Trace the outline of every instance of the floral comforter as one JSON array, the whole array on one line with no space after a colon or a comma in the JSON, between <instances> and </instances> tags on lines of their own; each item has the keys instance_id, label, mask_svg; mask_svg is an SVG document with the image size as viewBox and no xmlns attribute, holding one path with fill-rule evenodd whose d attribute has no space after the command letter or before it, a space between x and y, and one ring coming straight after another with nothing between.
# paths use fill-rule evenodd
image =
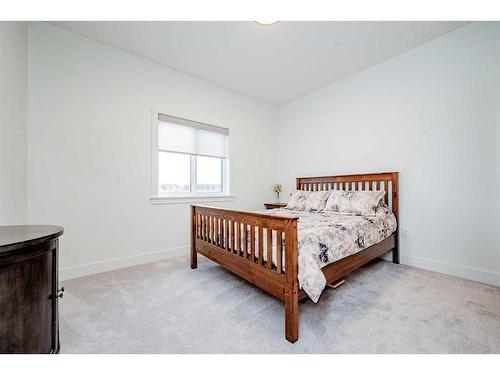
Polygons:
<instances>
[{"instance_id":1,"label":"floral comforter","mask_svg":"<svg viewBox=\"0 0 500 375\"><path fill-rule=\"evenodd\" d=\"M322 267L360 251L381 241L388 237L396 230L397 224L394 216L387 206L382 206L377 209L376 215L372 217L344 215L332 212L320 212L296 211L283 208L261 211L261 213L290 217L298 217L298 278L300 287L308 294L312 301L317 302L326 284L326 280L321 270Z\"/></svg>"}]
</instances>

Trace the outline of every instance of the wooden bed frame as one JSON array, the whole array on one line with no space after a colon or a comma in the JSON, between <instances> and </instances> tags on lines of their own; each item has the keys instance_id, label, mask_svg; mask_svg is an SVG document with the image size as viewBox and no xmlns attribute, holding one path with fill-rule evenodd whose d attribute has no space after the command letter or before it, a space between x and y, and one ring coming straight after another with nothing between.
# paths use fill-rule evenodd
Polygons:
<instances>
[{"instance_id":1,"label":"wooden bed frame","mask_svg":"<svg viewBox=\"0 0 500 375\"><path fill-rule=\"evenodd\" d=\"M192 205L191 210L191 238L190 261L192 270L197 268L197 253L203 255L284 302L285 312L285 338L292 343L298 341L298 313L299 301L308 297L298 286L298 269L297 218L289 218L264 214L229 210L211 207ZM318 191L327 190L386 190L385 201L391 208L399 224L398 209L398 172L321 177L304 177L296 179L296 190ZM339 280L368 262L392 250L392 261L399 264L398 228L395 233L384 240L357 253L325 266L322 269L328 284ZM283 251L276 251L276 266L272 261L264 262L264 252L268 259L273 259L272 248L273 242ZM260 241L267 230L266 241ZM250 250L246 240L250 236Z\"/></svg>"}]
</instances>

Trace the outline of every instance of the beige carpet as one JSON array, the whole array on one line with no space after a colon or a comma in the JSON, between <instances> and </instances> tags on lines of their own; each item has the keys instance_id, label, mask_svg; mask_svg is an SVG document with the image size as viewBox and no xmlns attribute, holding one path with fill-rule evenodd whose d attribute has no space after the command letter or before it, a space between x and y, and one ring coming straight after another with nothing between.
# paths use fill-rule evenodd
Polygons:
<instances>
[{"instance_id":1,"label":"beige carpet","mask_svg":"<svg viewBox=\"0 0 500 375\"><path fill-rule=\"evenodd\" d=\"M62 353L500 353L500 288L380 260L370 264L349 277L344 285L336 290L326 290L318 303L307 302L300 305L299 341L293 345L284 340L284 321L282 303L200 256L198 270L189 270L187 257L180 257L64 282L66 293L61 303L60 316Z\"/></svg>"}]
</instances>

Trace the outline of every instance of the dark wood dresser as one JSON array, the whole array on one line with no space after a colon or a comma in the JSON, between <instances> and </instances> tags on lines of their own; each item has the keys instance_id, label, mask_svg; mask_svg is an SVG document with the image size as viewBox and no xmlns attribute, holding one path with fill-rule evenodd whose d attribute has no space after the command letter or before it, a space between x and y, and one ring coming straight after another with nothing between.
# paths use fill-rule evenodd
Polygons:
<instances>
[{"instance_id":1,"label":"dark wood dresser","mask_svg":"<svg viewBox=\"0 0 500 375\"><path fill-rule=\"evenodd\" d=\"M58 300L63 294L64 288L58 289L58 237L63 234L63 228L56 226L35 226L0 226L0 353L59 353Z\"/></svg>"}]
</instances>

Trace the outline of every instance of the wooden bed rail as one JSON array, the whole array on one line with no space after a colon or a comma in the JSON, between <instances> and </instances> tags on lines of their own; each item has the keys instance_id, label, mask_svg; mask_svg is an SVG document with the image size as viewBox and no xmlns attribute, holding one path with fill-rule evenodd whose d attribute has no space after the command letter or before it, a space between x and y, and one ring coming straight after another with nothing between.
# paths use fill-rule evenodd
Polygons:
<instances>
[{"instance_id":1,"label":"wooden bed rail","mask_svg":"<svg viewBox=\"0 0 500 375\"><path fill-rule=\"evenodd\" d=\"M284 302L285 306L285 336L288 341L295 342L298 338L298 263L297 228L297 218L288 218L263 214L222 209L214 207L191 205L191 240L190 261L192 270L197 268L197 253L201 254L214 261L251 283L261 288Z\"/></svg>"}]
</instances>

